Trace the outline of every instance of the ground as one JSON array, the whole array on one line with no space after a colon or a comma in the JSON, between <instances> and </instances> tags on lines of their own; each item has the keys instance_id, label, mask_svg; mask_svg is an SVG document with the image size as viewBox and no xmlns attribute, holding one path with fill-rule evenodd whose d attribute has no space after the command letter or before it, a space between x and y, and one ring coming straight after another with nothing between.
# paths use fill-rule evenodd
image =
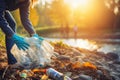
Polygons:
<instances>
[{"instance_id":1,"label":"ground","mask_svg":"<svg viewBox=\"0 0 120 80\"><path fill-rule=\"evenodd\" d=\"M53 68L58 71L71 78L73 79L71 80L92 80L117 80L116 77L116 75L119 79L120 75L118 75L120 70L117 70L117 68L120 68L120 66L115 66L120 64L119 62L117 63L115 63L117 57L112 57L109 55L107 55L102 52L92 51L84 49L83 49L76 47L69 46L61 42L49 42L53 45L54 49L54 55L57 57L52 57L52 61L50 65L45 67L45 68L32 69L28 71L29 70L23 70L25 69L19 70L14 70L10 68L8 68L4 75L3 74L4 71L7 65L7 59L5 49L4 47L0 46L1 47L0 54L0 74L1 80L3 76L3 78L3 80L10 80L8 79L15 80L21 80L20 74L22 73L26 73L27 75L27 76L26 80L55 80L53 79L48 77L44 71L48 68ZM115 73L117 74L113 74L113 72ZM83 75L85 76L82 76ZM86 78L88 79L85 79Z\"/></svg>"}]
</instances>

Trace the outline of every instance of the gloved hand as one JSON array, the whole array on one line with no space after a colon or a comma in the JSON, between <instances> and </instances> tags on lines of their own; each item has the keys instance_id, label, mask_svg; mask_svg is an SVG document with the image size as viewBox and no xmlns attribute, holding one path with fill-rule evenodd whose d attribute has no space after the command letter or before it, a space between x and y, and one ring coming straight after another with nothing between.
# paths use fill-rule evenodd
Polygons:
<instances>
[{"instance_id":1,"label":"gloved hand","mask_svg":"<svg viewBox=\"0 0 120 80\"><path fill-rule=\"evenodd\" d=\"M14 34L11 38L17 46L19 49L20 51L21 49L24 50L28 49L30 45L25 41L23 37L19 36L16 34Z\"/></svg>"},{"instance_id":2,"label":"gloved hand","mask_svg":"<svg viewBox=\"0 0 120 80\"><path fill-rule=\"evenodd\" d=\"M37 34L35 34L31 37L36 37L37 38L41 41L43 41L45 39Z\"/></svg>"}]
</instances>

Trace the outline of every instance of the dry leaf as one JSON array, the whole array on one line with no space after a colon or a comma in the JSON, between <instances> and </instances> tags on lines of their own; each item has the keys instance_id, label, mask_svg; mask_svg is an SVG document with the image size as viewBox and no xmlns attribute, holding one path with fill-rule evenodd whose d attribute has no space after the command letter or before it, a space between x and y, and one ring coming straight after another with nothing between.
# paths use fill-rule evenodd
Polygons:
<instances>
[{"instance_id":1,"label":"dry leaf","mask_svg":"<svg viewBox=\"0 0 120 80\"><path fill-rule=\"evenodd\" d=\"M38 72L39 73L40 72L45 73L46 71L46 69L33 69L32 72L37 73Z\"/></svg>"},{"instance_id":2,"label":"dry leaf","mask_svg":"<svg viewBox=\"0 0 120 80\"><path fill-rule=\"evenodd\" d=\"M77 69L81 67L81 63L77 61L78 62L73 63L72 66L73 69Z\"/></svg>"},{"instance_id":3,"label":"dry leaf","mask_svg":"<svg viewBox=\"0 0 120 80\"><path fill-rule=\"evenodd\" d=\"M48 76L47 75L43 75L41 78L41 80L48 80Z\"/></svg>"},{"instance_id":4,"label":"dry leaf","mask_svg":"<svg viewBox=\"0 0 120 80\"><path fill-rule=\"evenodd\" d=\"M64 68L65 67L64 63L60 63L60 68Z\"/></svg>"},{"instance_id":5,"label":"dry leaf","mask_svg":"<svg viewBox=\"0 0 120 80\"><path fill-rule=\"evenodd\" d=\"M93 64L89 62L85 62L84 64L83 62L83 66L88 68L97 69L97 67Z\"/></svg>"}]
</instances>

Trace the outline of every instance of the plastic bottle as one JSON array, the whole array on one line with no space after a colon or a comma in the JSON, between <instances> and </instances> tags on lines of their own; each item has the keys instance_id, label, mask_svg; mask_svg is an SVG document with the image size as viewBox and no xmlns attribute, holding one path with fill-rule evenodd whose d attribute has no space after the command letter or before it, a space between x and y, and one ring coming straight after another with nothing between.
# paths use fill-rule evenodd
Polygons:
<instances>
[{"instance_id":1,"label":"plastic bottle","mask_svg":"<svg viewBox=\"0 0 120 80\"><path fill-rule=\"evenodd\" d=\"M73 80L71 79L67 76L65 76L61 73L52 68L50 68L46 70L46 74L50 77L56 80Z\"/></svg>"},{"instance_id":2,"label":"plastic bottle","mask_svg":"<svg viewBox=\"0 0 120 80\"><path fill-rule=\"evenodd\" d=\"M50 77L56 80L64 80L63 74L59 72L52 68L50 68L46 70L46 74Z\"/></svg>"}]
</instances>

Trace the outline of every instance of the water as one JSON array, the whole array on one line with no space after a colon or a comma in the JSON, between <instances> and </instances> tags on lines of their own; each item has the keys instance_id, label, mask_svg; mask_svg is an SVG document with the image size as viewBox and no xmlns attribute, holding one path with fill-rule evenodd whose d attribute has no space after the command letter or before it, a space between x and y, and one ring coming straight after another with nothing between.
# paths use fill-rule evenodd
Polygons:
<instances>
[{"instance_id":1,"label":"water","mask_svg":"<svg viewBox=\"0 0 120 80\"><path fill-rule=\"evenodd\" d=\"M106 53L110 52L119 53L120 53L120 44L102 44L101 48L97 49L98 51Z\"/></svg>"},{"instance_id":2,"label":"water","mask_svg":"<svg viewBox=\"0 0 120 80\"><path fill-rule=\"evenodd\" d=\"M108 53L109 52L120 53L120 39L97 39L93 40L83 39L75 39L77 40L73 39L48 39L51 41L62 41L67 44L74 47L78 47L90 50L93 51L91 50L96 50L100 52Z\"/></svg>"}]
</instances>

